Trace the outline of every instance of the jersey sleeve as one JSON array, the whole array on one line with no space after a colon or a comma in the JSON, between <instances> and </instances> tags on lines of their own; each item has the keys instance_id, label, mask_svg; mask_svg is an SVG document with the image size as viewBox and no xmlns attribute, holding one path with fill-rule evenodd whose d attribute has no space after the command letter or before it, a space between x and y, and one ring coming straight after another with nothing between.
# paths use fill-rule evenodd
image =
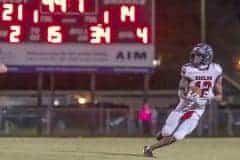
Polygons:
<instances>
[{"instance_id":1,"label":"jersey sleeve","mask_svg":"<svg viewBox=\"0 0 240 160\"><path fill-rule=\"evenodd\" d=\"M223 70L221 66L222 65L216 64L215 65L215 70L217 77L222 76L223 72Z\"/></svg>"},{"instance_id":2,"label":"jersey sleeve","mask_svg":"<svg viewBox=\"0 0 240 160\"><path fill-rule=\"evenodd\" d=\"M191 68L186 64L182 66L181 71L181 77L185 78L191 81L193 78L192 77Z\"/></svg>"}]
</instances>

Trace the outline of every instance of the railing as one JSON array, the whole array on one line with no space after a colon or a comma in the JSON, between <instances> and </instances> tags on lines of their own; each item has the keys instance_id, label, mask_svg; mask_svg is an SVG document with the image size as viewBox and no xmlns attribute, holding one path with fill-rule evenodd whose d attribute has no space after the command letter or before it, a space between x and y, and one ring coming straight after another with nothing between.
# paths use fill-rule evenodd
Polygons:
<instances>
[{"instance_id":1,"label":"railing","mask_svg":"<svg viewBox=\"0 0 240 160\"><path fill-rule=\"evenodd\" d=\"M155 135L158 130L160 130L164 123L167 116L171 110L169 109L157 109L154 115L150 124L149 122L149 128L144 129L145 126L137 119L138 111L134 109L117 109L95 108L56 108L48 110L45 108L38 109L34 108L29 108L27 109L9 109L1 110L0 115L0 135L3 136L151 136ZM202 118L198 127L192 135L195 136L240 136L240 109L217 109L215 113L212 113L208 110Z\"/></svg>"}]
</instances>

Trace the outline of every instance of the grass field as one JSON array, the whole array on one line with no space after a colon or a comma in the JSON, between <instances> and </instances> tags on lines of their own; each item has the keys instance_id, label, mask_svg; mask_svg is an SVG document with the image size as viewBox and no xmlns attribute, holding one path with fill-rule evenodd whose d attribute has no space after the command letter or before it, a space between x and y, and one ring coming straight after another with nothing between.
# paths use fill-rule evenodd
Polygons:
<instances>
[{"instance_id":1,"label":"grass field","mask_svg":"<svg viewBox=\"0 0 240 160\"><path fill-rule=\"evenodd\" d=\"M0 160L140 160L149 159L142 156L142 148L144 144L150 144L156 141L151 138L77 138L0 138ZM220 138L198 139L187 139L177 144L162 149L155 152L156 159L165 160L240 160L240 139L234 138Z\"/></svg>"}]
</instances>

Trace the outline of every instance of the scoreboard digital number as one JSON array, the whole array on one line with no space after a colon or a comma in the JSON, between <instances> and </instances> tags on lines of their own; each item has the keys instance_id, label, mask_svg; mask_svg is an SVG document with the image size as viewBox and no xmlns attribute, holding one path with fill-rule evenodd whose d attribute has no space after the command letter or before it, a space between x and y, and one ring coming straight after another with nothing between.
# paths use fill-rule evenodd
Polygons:
<instances>
[{"instance_id":1,"label":"scoreboard digital number","mask_svg":"<svg viewBox=\"0 0 240 160\"><path fill-rule=\"evenodd\" d=\"M154 0L0 0L0 59L3 63L7 64L11 71L70 71L99 71L104 70L121 71L131 71L135 69L137 71L145 71L152 67L152 63L154 56Z\"/></svg>"}]
</instances>

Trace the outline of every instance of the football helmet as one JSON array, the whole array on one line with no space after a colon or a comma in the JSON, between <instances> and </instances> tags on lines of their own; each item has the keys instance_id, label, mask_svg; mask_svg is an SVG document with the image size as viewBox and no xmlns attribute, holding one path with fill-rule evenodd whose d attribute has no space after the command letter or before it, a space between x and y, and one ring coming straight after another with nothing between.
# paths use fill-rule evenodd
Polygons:
<instances>
[{"instance_id":1,"label":"football helmet","mask_svg":"<svg viewBox=\"0 0 240 160\"><path fill-rule=\"evenodd\" d=\"M213 50L211 46L205 43L200 43L196 45L192 50L190 54L190 63L191 63L195 66L206 65L210 65L208 64L212 63L213 57Z\"/></svg>"}]
</instances>

